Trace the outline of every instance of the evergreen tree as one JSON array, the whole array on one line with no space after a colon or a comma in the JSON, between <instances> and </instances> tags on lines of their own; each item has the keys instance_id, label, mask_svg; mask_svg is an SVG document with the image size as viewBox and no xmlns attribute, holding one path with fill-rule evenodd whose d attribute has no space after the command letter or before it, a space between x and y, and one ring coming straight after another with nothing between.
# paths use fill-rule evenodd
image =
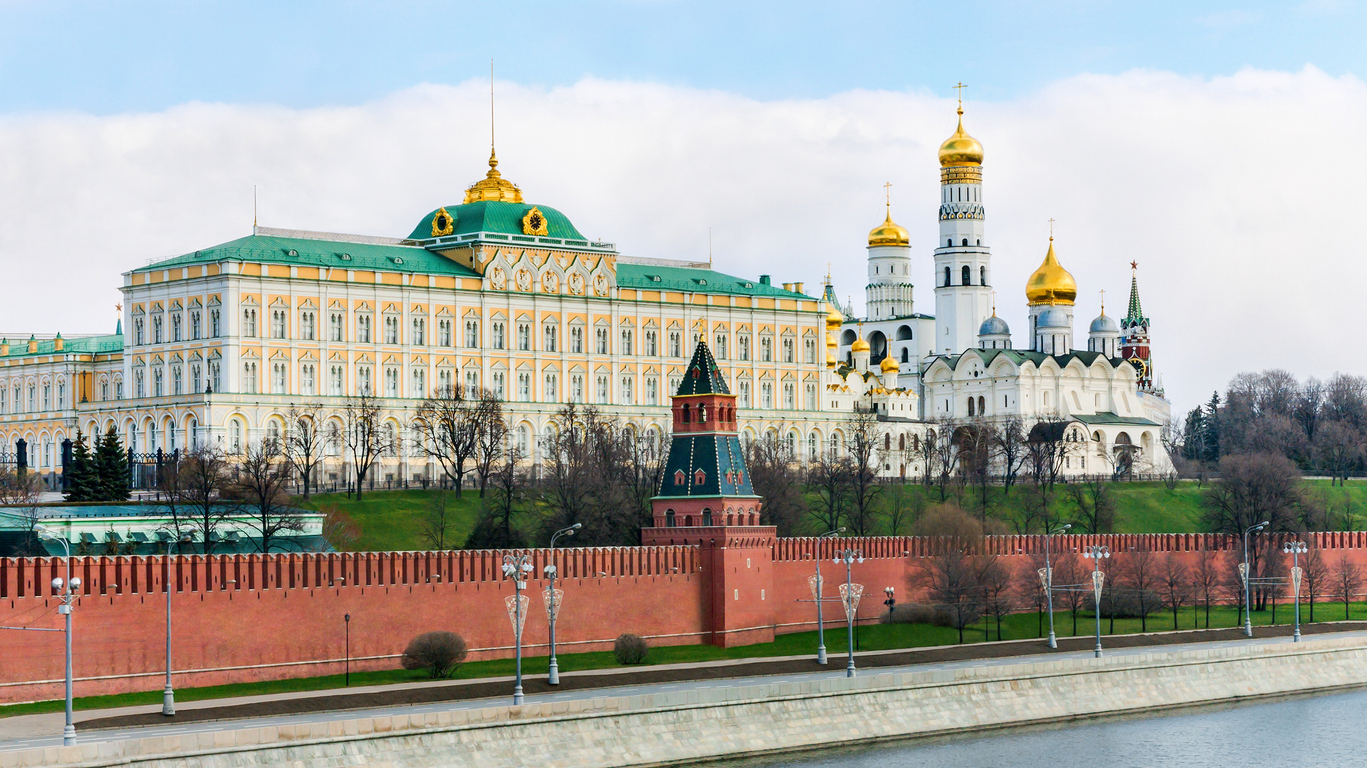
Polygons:
<instances>
[{"instance_id":1,"label":"evergreen tree","mask_svg":"<svg viewBox=\"0 0 1367 768\"><path fill-rule=\"evenodd\" d=\"M130 495L129 468L126 454L115 430L112 426L97 444L95 460L98 491L97 501L126 501Z\"/></svg>"},{"instance_id":2,"label":"evergreen tree","mask_svg":"<svg viewBox=\"0 0 1367 768\"><path fill-rule=\"evenodd\" d=\"M94 458L88 448L84 434L78 430L73 446L71 463L65 474L67 485L65 500L73 502L93 501L99 499L100 485Z\"/></svg>"},{"instance_id":3,"label":"evergreen tree","mask_svg":"<svg viewBox=\"0 0 1367 768\"><path fill-rule=\"evenodd\" d=\"M1220 406L1220 395L1215 391L1205 407L1205 412L1203 417L1204 427L1203 443L1205 455L1201 458L1205 461L1213 464L1219 461L1221 454Z\"/></svg>"},{"instance_id":4,"label":"evergreen tree","mask_svg":"<svg viewBox=\"0 0 1367 768\"><path fill-rule=\"evenodd\" d=\"M1205 447L1204 443L1206 428L1203 409L1198 406L1190 411L1186 418L1184 426L1184 440L1182 448L1182 454L1184 458L1194 461L1203 461L1205 456Z\"/></svg>"}]
</instances>

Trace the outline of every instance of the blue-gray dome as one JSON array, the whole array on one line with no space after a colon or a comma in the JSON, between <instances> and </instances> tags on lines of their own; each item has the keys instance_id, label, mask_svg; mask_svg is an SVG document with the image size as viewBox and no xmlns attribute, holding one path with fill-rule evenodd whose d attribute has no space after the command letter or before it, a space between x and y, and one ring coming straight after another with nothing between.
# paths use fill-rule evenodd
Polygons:
<instances>
[{"instance_id":1,"label":"blue-gray dome","mask_svg":"<svg viewBox=\"0 0 1367 768\"><path fill-rule=\"evenodd\" d=\"M1055 307L1051 307L1039 315L1037 319L1037 328L1066 328L1070 326L1069 318L1064 311Z\"/></svg>"},{"instance_id":2,"label":"blue-gray dome","mask_svg":"<svg viewBox=\"0 0 1367 768\"><path fill-rule=\"evenodd\" d=\"M1115 320L1103 314L1093 320L1090 325L1089 333L1093 334L1104 333L1119 334L1119 328Z\"/></svg>"},{"instance_id":3,"label":"blue-gray dome","mask_svg":"<svg viewBox=\"0 0 1367 768\"><path fill-rule=\"evenodd\" d=\"M1010 336L1010 331L1009 327L1005 321L994 314L982 323L979 330L979 335L984 336L995 335Z\"/></svg>"}]
</instances>

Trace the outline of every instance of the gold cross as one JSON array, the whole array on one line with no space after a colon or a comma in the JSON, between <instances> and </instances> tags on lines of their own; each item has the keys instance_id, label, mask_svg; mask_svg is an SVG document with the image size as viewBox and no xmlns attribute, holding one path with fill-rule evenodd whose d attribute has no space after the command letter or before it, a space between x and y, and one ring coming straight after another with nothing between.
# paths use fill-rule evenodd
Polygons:
<instances>
[{"instance_id":1,"label":"gold cross","mask_svg":"<svg viewBox=\"0 0 1367 768\"><path fill-rule=\"evenodd\" d=\"M826 285L831 285L831 262L828 261L828 269L826 275Z\"/></svg>"},{"instance_id":2,"label":"gold cross","mask_svg":"<svg viewBox=\"0 0 1367 768\"><path fill-rule=\"evenodd\" d=\"M1050 239L1053 240L1053 226L1056 219L1050 218L1048 221L1050 225Z\"/></svg>"},{"instance_id":3,"label":"gold cross","mask_svg":"<svg viewBox=\"0 0 1367 768\"><path fill-rule=\"evenodd\" d=\"M952 87L958 92L957 96L960 107L962 104L962 88L968 87L960 81L956 86Z\"/></svg>"},{"instance_id":4,"label":"gold cross","mask_svg":"<svg viewBox=\"0 0 1367 768\"><path fill-rule=\"evenodd\" d=\"M1104 316L1104 305L1105 289L1102 289L1099 291L1101 299L1101 311Z\"/></svg>"},{"instance_id":5,"label":"gold cross","mask_svg":"<svg viewBox=\"0 0 1367 768\"><path fill-rule=\"evenodd\" d=\"M892 186L891 182L887 182L884 186L885 187L886 203L890 211L890 187Z\"/></svg>"}]
</instances>

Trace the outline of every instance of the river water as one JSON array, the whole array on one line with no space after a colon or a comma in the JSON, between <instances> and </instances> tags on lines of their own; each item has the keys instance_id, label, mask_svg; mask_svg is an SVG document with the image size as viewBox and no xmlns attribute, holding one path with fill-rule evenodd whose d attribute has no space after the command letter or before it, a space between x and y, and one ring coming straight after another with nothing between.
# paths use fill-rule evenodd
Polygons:
<instances>
[{"instance_id":1,"label":"river water","mask_svg":"<svg viewBox=\"0 0 1367 768\"><path fill-rule=\"evenodd\" d=\"M726 763L733 768L1010 768L1061 768L1075 766L1115 768L1176 768L1180 766L1259 768L1303 768L1307 766L1367 766L1367 691L1351 692L1178 712L1171 715L1105 720L1079 724L1011 730L984 736L923 740Z\"/></svg>"}]
</instances>

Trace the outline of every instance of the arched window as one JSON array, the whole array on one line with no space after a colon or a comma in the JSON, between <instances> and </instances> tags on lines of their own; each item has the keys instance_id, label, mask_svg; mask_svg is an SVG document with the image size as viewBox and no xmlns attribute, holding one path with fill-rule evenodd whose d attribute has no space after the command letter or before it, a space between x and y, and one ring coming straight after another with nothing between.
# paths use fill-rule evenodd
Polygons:
<instances>
[{"instance_id":1,"label":"arched window","mask_svg":"<svg viewBox=\"0 0 1367 768\"><path fill-rule=\"evenodd\" d=\"M686 404L684 404L681 409L681 419L682 423L690 423L691 418L690 413L690 407Z\"/></svg>"},{"instance_id":2,"label":"arched window","mask_svg":"<svg viewBox=\"0 0 1367 768\"><path fill-rule=\"evenodd\" d=\"M980 285L985 286L987 285L986 280L986 270L985 266L980 266Z\"/></svg>"},{"instance_id":3,"label":"arched window","mask_svg":"<svg viewBox=\"0 0 1367 768\"><path fill-rule=\"evenodd\" d=\"M981 246L981 239L977 239L975 242L977 246Z\"/></svg>"},{"instance_id":4,"label":"arched window","mask_svg":"<svg viewBox=\"0 0 1367 768\"><path fill-rule=\"evenodd\" d=\"M978 396L978 409L980 415L985 415L985 398L982 396Z\"/></svg>"},{"instance_id":5,"label":"arched window","mask_svg":"<svg viewBox=\"0 0 1367 768\"><path fill-rule=\"evenodd\" d=\"M970 396L968 399L968 414L970 418L976 415L975 410L975 402L974 398Z\"/></svg>"},{"instance_id":6,"label":"arched window","mask_svg":"<svg viewBox=\"0 0 1367 768\"><path fill-rule=\"evenodd\" d=\"M705 508L702 512L702 526L712 526L712 513L710 508Z\"/></svg>"},{"instance_id":7,"label":"arched window","mask_svg":"<svg viewBox=\"0 0 1367 768\"><path fill-rule=\"evenodd\" d=\"M671 509L667 509L665 516L665 526L670 528L675 527L676 523L675 512Z\"/></svg>"},{"instance_id":8,"label":"arched window","mask_svg":"<svg viewBox=\"0 0 1367 768\"><path fill-rule=\"evenodd\" d=\"M944 269L944 285L948 288L951 284L951 268L947 266Z\"/></svg>"},{"instance_id":9,"label":"arched window","mask_svg":"<svg viewBox=\"0 0 1367 768\"><path fill-rule=\"evenodd\" d=\"M694 480L694 485L702 485L706 483L706 474L703 470L699 469L695 471Z\"/></svg>"},{"instance_id":10,"label":"arched window","mask_svg":"<svg viewBox=\"0 0 1367 768\"><path fill-rule=\"evenodd\" d=\"M963 248L968 246L968 242L967 238L963 238L962 240L962 244Z\"/></svg>"},{"instance_id":11,"label":"arched window","mask_svg":"<svg viewBox=\"0 0 1367 768\"><path fill-rule=\"evenodd\" d=\"M905 450L906 446L906 434L902 433L899 437L899 451Z\"/></svg>"},{"instance_id":12,"label":"arched window","mask_svg":"<svg viewBox=\"0 0 1367 768\"><path fill-rule=\"evenodd\" d=\"M947 239L947 247L952 247L952 239Z\"/></svg>"},{"instance_id":13,"label":"arched window","mask_svg":"<svg viewBox=\"0 0 1367 768\"><path fill-rule=\"evenodd\" d=\"M891 436L888 432L885 436L885 441L884 450L891 450Z\"/></svg>"},{"instance_id":14,"label":"arched window","mask_svg":"<svg viewBox=\"0 0 1367 768\"><path fill-rule=\"evenodd\" d=\"M680 485L684 485L686 477L684 472L681 470L677 470L674 476L674 483L676 486Z\"/></svg>"},{"instance_id":15,"label":"arched window","mask_svg":"<svg viewBox=\"0 0 1367 768\"><path fill-rule=\"evenodd\" d=\"M909 363L909 351L907 348L903 348L901 352L901 363Z\"/></svg>"},{"instance_id":16,"label":"arched window","mask_svg":"<svg viewBox=\"0 0 1367 768\"><path fill-rule=\"evenodd\" d=\"M961 279L962 285L966 286L971 285L971 270L969 266L963 265L961 272Z\"/></svg>"}]
</instances>

